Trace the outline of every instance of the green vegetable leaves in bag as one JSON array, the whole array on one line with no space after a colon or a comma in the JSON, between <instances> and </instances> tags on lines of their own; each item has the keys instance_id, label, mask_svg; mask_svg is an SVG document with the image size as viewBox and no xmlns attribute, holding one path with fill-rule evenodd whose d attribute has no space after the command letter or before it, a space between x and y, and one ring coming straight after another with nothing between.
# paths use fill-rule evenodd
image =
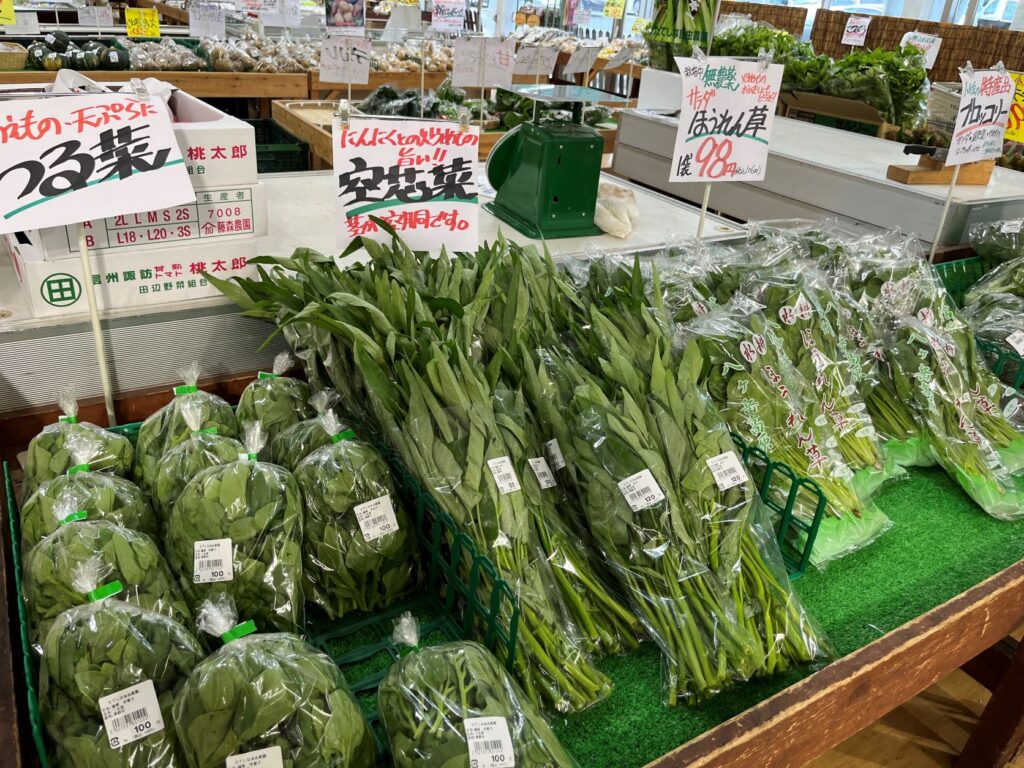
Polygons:
<instances>
[{"instance_id":1,"label":"green vegetable leaves in bag","mask_svg":"<svg viewBox=\"0 0 1024 768\"><path fill-rule=\"evenodd\" d=\"M332 412L321 417L321 428L334 442L317 450L301 462L295 472L295 479L302 494L306 509L303 571L309 591L307 598L325 609L332 619L354 610L373 611L391 604L412 585L415 572L415 536L409 517L395 496L387 465L370 445L350 438Z\"/></svg>"},{"instance_id":2,"label":"green vegetable leaves in bag","mask_svg":"<svg viewBox=\"0 0 1024 768\"><path fill-rule=\"evenodd\" d=\"M280 353L274 358L273 373L259 373L258 378L249 384L241 394L236 415L239 423L260 422L268 441L261 458L267 461L270 457L270 443L277 434L291 426L314 415L314 410L309 404L310 386L302 380L283 376L295 363L289 353Z\"/></svg>"},{"instance_id":3,"label":"green vegetable leaves in bag","mask_svg":"<svg viewBox=\"0 0 1024 768\"><path fill-rule=\"evenodd\" d=\"M319 448L331 444L331 436L321 427L320 418L333 408L340 398L334 390L326 389L317 392L310 399L310 403L318 416L297 423L279 432L270 444L270 461L293 471L303 459Z\"/></svg>"},{"instance_id":4,"label":"green vegetable leaves in bag","mask_svg":"<svg viewBox=\"0 0 1024 768\"><path fill-rule=\"evenodd\" d=\"M105 768L177 768L185 766L179 758L172 710L173 694L204 655L196 639L184 627L164 615L116 600L106 600L69 609L60 616L46 636L40 674L40 708L48 733L56 745L57 765Z\"/></svg>"}]
</instances>

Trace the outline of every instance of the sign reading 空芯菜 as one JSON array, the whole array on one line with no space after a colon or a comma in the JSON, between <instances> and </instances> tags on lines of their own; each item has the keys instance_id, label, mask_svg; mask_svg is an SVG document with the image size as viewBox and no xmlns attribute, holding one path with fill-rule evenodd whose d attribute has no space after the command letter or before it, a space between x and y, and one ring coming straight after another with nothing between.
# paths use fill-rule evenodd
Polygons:
<instances>
[{"instance_id":1,"label":"sign reading \u7a7a\u82af\u83dc","mask_svg":"<svg viewBox=\"0 0 1024 768\"><path fill-rule=\"evenodd\" d=\"M167 105L159 98L144 101L132 96L117 94L86 94L56 98L7 101L0 127L0 234L56 226L126 213L159 209L196 200L171 123Z\"/></svg>"},{"instance_id":2,"label":"sign reading \u7a7a\u82af\u83dc","mask_svg":"<svg viewBox=\"0 0 1024 768\"><path fill-rule=\"evenodd\" d=\"M1003 140L1009 114L1009 108L1014 96L1014 83L1004 70L983 70L961 71L963 89L949 149L944 163L948 166L963 164L1002 156Z\"/></svg>"},{"instance_id":3,"label":"sign reading \u7a7a\u82af\u83dc","mask_svg":"<svg viewBox=\"0 0 1024 768\"><path fill-rule=\"evenodd\" d=\"M742 61L721 57L711 57L703 59L676 58L682 84L683 116L679 121L669 181L757 181L765 178L770 139L783 71L782 65Z\"/></svg>"},{"instance_id":4,"label":"sign reading \u7a7a\u82af\u83dc","mask_svg":"<svg viewBox=\"0 0 1024 768\"><path fill-rule=\"evenodd\" d=\"M388 243L392 237L370 218L375 217L388 223L411 249L438 253L443 246L450 250L476 250L478 243L478 191L477 186L479 126L462 127L450 121L366 119L354 118L346 130L336 117L333 128L333 172L336 178L337 212L336 238L339 246L346 246L354 237L362 236Z\"/></svg>"}]
</instances>

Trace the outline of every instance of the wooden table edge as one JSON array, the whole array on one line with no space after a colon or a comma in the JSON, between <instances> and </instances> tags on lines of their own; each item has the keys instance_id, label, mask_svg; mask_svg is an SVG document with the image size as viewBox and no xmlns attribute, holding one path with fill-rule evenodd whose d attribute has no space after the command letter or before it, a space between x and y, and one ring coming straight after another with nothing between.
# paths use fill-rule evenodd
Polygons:
<instances>
[{"instance_id":1,"label":"wooden table edge","mask_svg":"<svg viewBox=\"0 0 1024 768\"><path fill-rule=\"evenodd\" d=\"M1024 618L1024 559L942 604L648 764L648 768L794 768L820 756L909 699L1010 633Z\"/></svg>"}]
</instances>

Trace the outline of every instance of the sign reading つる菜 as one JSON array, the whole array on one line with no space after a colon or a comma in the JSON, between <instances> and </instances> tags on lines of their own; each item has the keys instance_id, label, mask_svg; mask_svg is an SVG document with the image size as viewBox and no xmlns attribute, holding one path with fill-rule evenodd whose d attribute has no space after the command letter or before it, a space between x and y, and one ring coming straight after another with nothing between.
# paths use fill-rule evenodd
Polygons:
<instances>
[{"instance_id":1,"label":"sign reading \u3064\u308b\u83dc","mask_svg":"<svg viewBox=\"0 0 1024 768\"><path fill-rule=\"evenodd\" d=\"M6 102L4 119L0 124L0 234L56 226L120 214L164 208L196 200L173 130L167 106L160 98L146 101L122 94L90 94Z\"/></svg>"},{"instance_id":2,"label":"sign reading \u3064\u308b\u83dc","mask_svg":"<svg viewBox=\"0 0 1024 768\"><path fill-rule=\"evenodd\" d=\"M871 19L870 17L849 16L847 19L841 43L843 45L860 46L864 46L868 29Z\"/></svg>"},{"instance_id":3,"label":"sign reading \u3064\u308b\u83dc","mask_svg":"<svg viewBox=\"0 0 1024 768\"><path fill-rule=\"evenodd\" d=\"M963 88L954 129L945 161L945 165L958 165L1001 156L1010 107L1015 91L1013 81L1005 70L973 70L960 72Z\"/></svg>"},{"instance_id":4,"label":"sign reading \u3064\u308b\u83dc","mask_svg":"<svg viewBox=\"0 0 1024 768\"><path fill-rule=\"evenodd\" d=\"M704 59L676 58L682 84L683 116L679 122L670 174L670 181L757 181L765 178L769 144L783 71L782 65L772 64L765 66L757 61L742 61L721 57L710 57Z\"/></svg>"},{"instance_id":5,"label":"sign reading \u3064\u308b\u83dc","mask_svg":"<svg viewBox=\"0 0 1024 768\"><path fill-rule=\"evenodd\" d=\"M447 121L356 119L345 130L336 117L333 128L333 171L337 180L337 242L344 247L357 235L388 243L392 237L370 218L375 217L389 223L411 249L439 252L443 246L449 250L474 250L478 244L478 194L477 183L479 130L476 125L463 130L455 123Z\"/></svg>"}]
</instances>

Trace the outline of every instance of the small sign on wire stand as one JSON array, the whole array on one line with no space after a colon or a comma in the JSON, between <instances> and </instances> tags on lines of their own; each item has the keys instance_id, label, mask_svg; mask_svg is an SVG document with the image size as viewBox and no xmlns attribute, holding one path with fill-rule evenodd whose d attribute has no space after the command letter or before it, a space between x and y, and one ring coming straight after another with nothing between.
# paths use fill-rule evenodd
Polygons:
<instances>
[{"instance_id":1,"label":"small sign on wire stand","mask_svg":"<svg viewBox=\"0 0 1024 768\"><path fill-rule=\"evenodd\" d=\"M841 43L843 45L850 45L852 50L853 47L864 47L868 29L871 21L871 17L855 16L851 16L847 18Z\"/></svg>"}]
</instances>

